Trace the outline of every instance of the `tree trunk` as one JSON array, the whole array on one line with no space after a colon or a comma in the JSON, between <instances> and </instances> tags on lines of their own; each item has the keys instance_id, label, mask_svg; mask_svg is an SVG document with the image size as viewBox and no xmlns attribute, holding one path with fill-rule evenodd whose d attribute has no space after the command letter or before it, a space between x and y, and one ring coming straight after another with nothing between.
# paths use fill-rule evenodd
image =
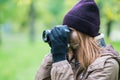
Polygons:
<instances>
[{"instance_id":1,"label":"tree trunk","mask_svg":"<svg viewBox=\"0 0 120 80\"><path fill-rule=\"evenodd\" d=\"M107 32L106 30L107 34L108 39L110 37L111 29L113 21L111 20L110 19L107 23Z\"/></svg>"},{"instance_id":2,"label":"tree trunk","mask_svg":"<svg viewBox=\"0 0 120 80\"><path fill-rule=\"evenodd\" d=\"M34 27L35 21L35 11L33 3L33 1L30 6L30 10L29 14L30 22L29 20L30 24L29 22L30 26L30 41L33 42L35 41L35 31Z\"/></svg>"},{"instance_id":3,"label":"tree trunk","mask_svg":"<svg viewBox=\"0 0 120 80\"><path fill-rule=\"evenodd\" d=\"M0 47L2 44L2 28L1 30L2 27L0 25Z\"/></svg>"}]
</instances>

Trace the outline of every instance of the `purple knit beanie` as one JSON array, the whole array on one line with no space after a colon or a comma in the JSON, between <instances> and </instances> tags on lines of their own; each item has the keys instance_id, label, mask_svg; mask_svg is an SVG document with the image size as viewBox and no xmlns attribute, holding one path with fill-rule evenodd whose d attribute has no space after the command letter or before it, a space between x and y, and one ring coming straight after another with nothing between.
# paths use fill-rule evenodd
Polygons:
<instances>
[{"instance_id":1,"label":"purple knit beanie","mask_svg":"<svg viewBox=\"0 0 120 80\"><path fill-rule=\"evenodd\" d=\"M63 21L63 25L68 25L68 26L73 28L79 31L80 32L84 33L92 37L97 36L99 34L99 30L100 22L99 10L94 0L82 0L74 6L65 16Z\"/></svg>"}]
</instances>

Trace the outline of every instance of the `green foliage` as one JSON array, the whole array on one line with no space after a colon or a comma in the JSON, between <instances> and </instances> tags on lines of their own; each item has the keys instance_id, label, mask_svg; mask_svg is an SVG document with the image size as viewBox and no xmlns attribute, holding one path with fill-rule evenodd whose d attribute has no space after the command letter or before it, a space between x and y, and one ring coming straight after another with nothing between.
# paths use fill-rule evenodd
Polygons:
<instances>
[{"instance_id":1,"label":"green foliage","mask_svg":"<svg viewBox=\"0 0 120 80\"><path fill-rule=\"evenodd\" d=\"M0 48L0 70L1 68L0 75L0 80L34 80L34 78L36 74L38 68L39 68L41 61L45 54L49 53L49 48L47 44L43 43L43 41L39 41L34 44L31 44L27 42L27 36L24 35L24 37L20 37L20 35L15 36L15 35L13 36L9 36L5 38L3 39L3 41L4 39L3 44ZM10 39L5 39L8 38Z\"/></svg>"},{"instance_id":2,"label":"green foliage","mask_svg":"<svg viewBox=\"0 0 120 80\"><path fill-rule=\"evenodd\" d=\"M111 20L119 20L120 16L120 8L119 10L120 5L120 1L118 0L112 0L106 1L108 0L103 1L101 0L97 0L97 2L100 8L101 15L104 19Z\"/></svg>"},{"instance_id":3,"label":"green foliage","mask_svg":"<svg viewBox=\"0 0 120 80\"><path fill-rule=\"evenodd\" d=\"M7 22L8 21L15 23L19 23L18 24L25 20L26 20L28 14L25 12L28 12L28 9L29 5L27 4L23 4L24 2L20 4L20 2L18 2L15 0L1 0L2 2L0 6L0 23L3 24ZM22 0L18 0L20 1Z\"/></svg>"},{"instance_id":4,"label":"green foliage","mask_svg":"<svg viewBox=\"0 0 120 80\"><path fill-rule=\"evenodd\" d=\"M8 0L0 0L0 4L2 5L6 3Z\"/></svg>"},{"instance_id":5,"label":"green foliage","mask_svg":"<svg viewBox=\"0 0 120 80\"><path fill-rule=\"evenodd\" d=\"M4 22L9 21L13 20L11 21L18 23L27 22L29 18L28 19L29 11L30 3L33 2L35 7L35 9L37 13L37 19L41 21L42 21L43 24L47 24L49 25L50 23L59 24L61 23L65 13L67 11L76 3L79 1L75 0L77 1L61 0L32 0L34 1L30 0L17 0L19 1L15 0L0 0L0 23L6 23ZM120 1L118 0L111 0L107 1L97 0L96 1L98 4L100 8L101 14L101 16L108 20L110 19L114 20L118 20L120 17L120 8L119 10L120 5Z\"/></svg>"},{"instance_id":6,"label":"green foliage","mask_svg":"<svg viewBox=\"0 0 120 80\"><path fill-rule=\"evenodd\" d=\"M54 15L59 15L62 11L64 7L64 0L57 0L59 1L55 0L49 0L49 4L47 5L49 5L48 10Z\"/></svg>"}]
</instances>

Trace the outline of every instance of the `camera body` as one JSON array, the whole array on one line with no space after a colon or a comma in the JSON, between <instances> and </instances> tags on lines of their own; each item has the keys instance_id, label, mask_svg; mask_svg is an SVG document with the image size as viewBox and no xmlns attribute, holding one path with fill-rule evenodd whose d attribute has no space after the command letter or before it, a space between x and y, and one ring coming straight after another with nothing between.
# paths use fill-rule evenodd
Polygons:
<instances>
[{"instance_id":1,"label":"camera body","mask_svg":"<svg viewBox=\"0 0 120 80\"><path fill-rule=\"evenodd\" d=\"M45 42L49 42L50 40L49 34L50 36L51 34L52 29L50 30L44 30L42 36L43 41ZM70 38L69 34L70 36L70 30L67 25L58 25L54 27L58 27L64 30L65 34L66 32L68 36L66 37L69 38ZM64 35L63 32L62 35ZM66 39L69 40L71 39ZM69 42L69 41L68 40L68 42Z\"/></svg>"}]
</instances>

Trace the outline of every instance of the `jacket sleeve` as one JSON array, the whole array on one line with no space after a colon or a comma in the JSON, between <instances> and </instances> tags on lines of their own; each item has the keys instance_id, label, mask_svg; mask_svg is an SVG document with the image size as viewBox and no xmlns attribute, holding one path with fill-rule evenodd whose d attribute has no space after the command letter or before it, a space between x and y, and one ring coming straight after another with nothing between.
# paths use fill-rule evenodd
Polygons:
<instances>
[{"instance_id":1,"label":"jacket sleeve","mask_svg":"<svg viewBox=\"0 0 120 80\"><path fill-rule=\"evenodd\" d=\"M63 61L57 62L52 64L51 75L51 79L54 80L74 80L73 72L71 66L68 62L69 61L65 60Z\"/></svg>"},{"instance_id":2,"label":"jacket sleeve","mask_svg":"<svg viewBox=\"0 0 120 80\"><path fill-rule=\"evenodd\" d=\"M87 79L84 80L118 80L119 67L118 62L114 59L108 59L105 63L105 65L103 69L93 70L95 71L91 72L87 78Z\"/></svg>"},{"instance_id":3,"label":"jacket sleeve","mask_svg":"<svg viewBox=\"0 0 120 80\"><path fill-rule=\"evenodd\" d=\"M52 66L52 55L50 54L46 56L44 57L46 58L44 58L38 71L37 72L35 79L36 80L51 80L50 73Z\"/></svg>"}]
</instances>

